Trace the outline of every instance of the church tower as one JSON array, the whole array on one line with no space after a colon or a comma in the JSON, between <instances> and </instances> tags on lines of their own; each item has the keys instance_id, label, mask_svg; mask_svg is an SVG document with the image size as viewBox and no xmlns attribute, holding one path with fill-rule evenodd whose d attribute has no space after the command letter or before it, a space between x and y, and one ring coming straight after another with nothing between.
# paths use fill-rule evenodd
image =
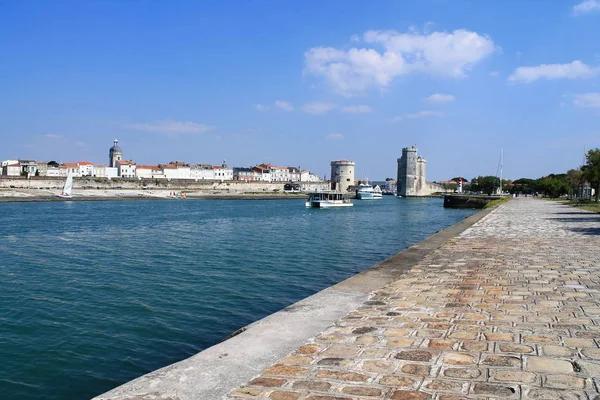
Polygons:
<instances>
[{"instance_id":1,"label":"church tower","mask_svg":"<svg viewBox=\"0 0 600 400\"><path fill-rule=\"evenodd\" d=\"M121 160L123 156L122 153L120 146L118 146L118 141L116 138L114 141L114 145L110 148L109 153L109 167L117 167L117 162Z\"/></svg>"}]
</instances>

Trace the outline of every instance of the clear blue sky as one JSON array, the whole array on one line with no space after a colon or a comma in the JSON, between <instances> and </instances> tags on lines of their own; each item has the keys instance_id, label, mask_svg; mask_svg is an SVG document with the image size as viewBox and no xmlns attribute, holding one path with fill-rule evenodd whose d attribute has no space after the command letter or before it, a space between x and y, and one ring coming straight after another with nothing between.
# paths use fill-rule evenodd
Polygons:
<instances>
[{"instance_id":1,"label":"clear blue sky","mask_svg":"<svg viewBox=\"0 0 600 400\"><path fill-rule=\"evenodd\" d=\"M495 174L501 147L505 154L505 177L537 177L579 166L584 148L600 147L600 0L508 1L504 0L306 1L34 1L0 0L0 159L30 159L106 163L113 138L118 138L126 157L144 165L175 161L220 164L225 158L230 166L247 166L264 162L305 167L321 175L329 173L329 161L341 158L355 160L357 178L381 179L394 175L402 147L416 144L428 163L428 180Z\"/></svg>"}]
</instances>

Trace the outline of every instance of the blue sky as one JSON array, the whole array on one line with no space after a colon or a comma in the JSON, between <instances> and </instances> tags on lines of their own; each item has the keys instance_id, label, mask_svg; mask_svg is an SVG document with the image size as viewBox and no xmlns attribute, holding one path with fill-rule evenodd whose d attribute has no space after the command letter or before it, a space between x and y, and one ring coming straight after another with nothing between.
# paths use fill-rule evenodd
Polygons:
<instances>
[{"instance_id":1,"label":"blue sky","mask_svg":"<svg viewBox=\"0 0 600 400\"><path fill-rule=\"evenodd\" d=\"M501 0L309 1L0 1L0 159L15 158L106 163L113 138L118 138L126 157L144 165L176 161L220 164L225 158L230 166L248 166L264 162L305 167L321 175L328 174L331 159L354 159L358 178L380 179L396 176L396 161L404 147L416 144L428 163L428 180L443 180L459 175L467 177L496 173L501 147L504 151L504 177L537 177L579 166L584 148L600 147L600 0L512 1Z\"/></svg>"}]
</instances>

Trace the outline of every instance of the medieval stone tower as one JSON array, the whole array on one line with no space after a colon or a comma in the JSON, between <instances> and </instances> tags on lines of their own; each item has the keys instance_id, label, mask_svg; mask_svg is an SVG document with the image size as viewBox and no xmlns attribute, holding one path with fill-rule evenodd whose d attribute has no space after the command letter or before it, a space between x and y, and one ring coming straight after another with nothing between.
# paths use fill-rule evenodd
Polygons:
<instances>
[{"instance_id":1,"label":"medieval stone tower","mask_svg":"<svg viewBox=\"0 0 600 400\"><path fill-rule=\"evenodd\" d=\"M117 162L121 160L122 160L123 155L120 146L118 146L118 141L116 138L114 141L114 145L110 148L109 153L109 167L117 167Z\"/></svg>"},{"instance_id":2,"label":"medieval stone tower","mask_svg":"<svg viewBox=\"0 0 600 400\"><path fill-rule=\"evenodd\" d=\"M403 148L401 158L397 159L398 164L397 179L397 194L400 196L417 196L422 195L427 185L426 182L426 161L424 158L417 156L417 149L416 145L411 147Z\"/></svg>"},{"instance_id":3,"label":"medieval stone tower","mask_svg":"<svg viewBox=\"0 0 600 400\"><path fill-rule=\"evenodd\" d=\"M354 185L354 175L355 165L354 161L342 160L331 161L331 189L337 191L345 193L350 186Z\"/></svg>"}]
</instances>

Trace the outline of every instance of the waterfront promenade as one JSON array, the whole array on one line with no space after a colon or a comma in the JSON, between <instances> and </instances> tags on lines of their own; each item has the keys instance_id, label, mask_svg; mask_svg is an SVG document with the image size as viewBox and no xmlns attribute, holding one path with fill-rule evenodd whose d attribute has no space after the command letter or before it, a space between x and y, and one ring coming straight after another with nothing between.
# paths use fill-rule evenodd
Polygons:
<instances>
[{"instance_id":1,"label":"waterfront promenade","mask_svg":"<svg viewBox=\"0 0 600 400\"><path fill-rule=\"evenodd\" d=\"M450 239L411 268L399 279L372 293L367 301L266 369L246 384L230 392L228 399L319 400L373 399L414 400L450 400L491 398L552 400L561 399L600 399L600 216L544 200L517 198L503 205L457 236Z\"/></svg>"}]
</instances>

